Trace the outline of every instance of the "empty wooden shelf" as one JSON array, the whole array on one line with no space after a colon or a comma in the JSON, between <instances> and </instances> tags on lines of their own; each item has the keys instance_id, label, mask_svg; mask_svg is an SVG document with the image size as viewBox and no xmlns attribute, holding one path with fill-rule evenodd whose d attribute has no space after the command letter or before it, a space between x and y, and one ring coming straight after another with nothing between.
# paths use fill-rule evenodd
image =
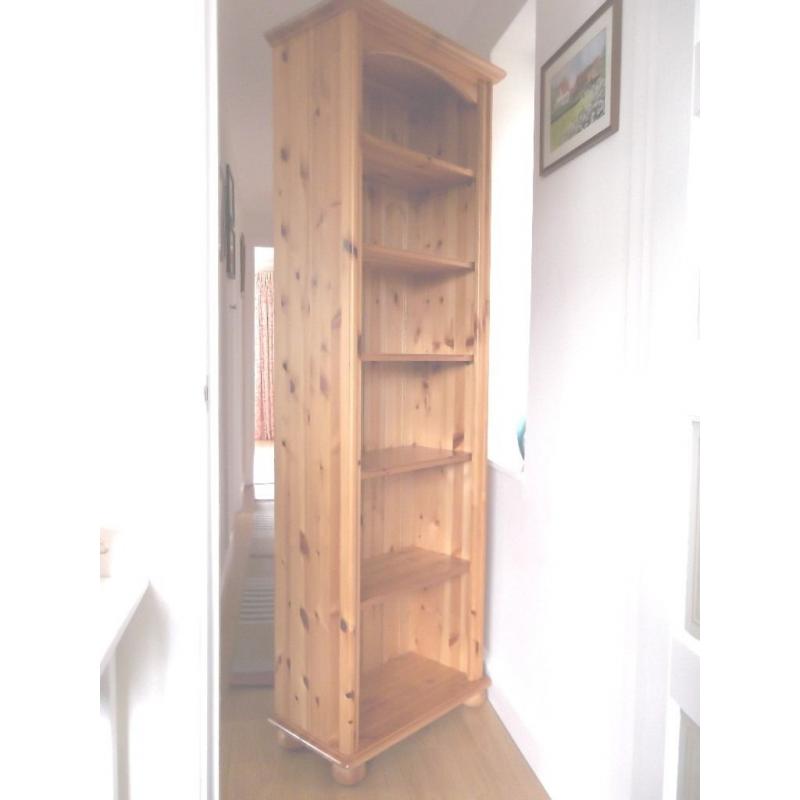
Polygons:
<instances>
[{"instance_id":1,"label":"empty wooden shelf","mask_svg":"<svg viewBox=\"0 0 800 800\"><path fill-rule=\"evenodd\" d=\"M460 671L412 653L408 653L394 658L364 676L360 709L363 756L369 757L371 751L378 752L421 728L485 688L489 681L484 678L471 681Z\"/></svg>"},{"instance_id":2,"label":"empty wooden shelf","mask_svg":"<svg viewBox=\"0 0 800 800\"><path fill-rule=\"evenodd\" d=\"M387 363L391 362L402 363L412 363L416 362L425 363L468 363L472 361L474 357L470 354L446 353L368 353L361 356L362 362L380 362Z\"/></svg>"},{"instance_id":3,"label":"empty wooden shelf","mask_svg":"<svg viewBox=\"0 0 800 800\"><path fill-rule=\"evenodd\" d=\"M384 181L399 186L417 191L445 188L470 183L474 180L474 171L470 169L396 144L365 133L362 138L363 142L363 164L364 176L368 179Z\"/></svg>"},{"instance_id":4,"label":"empty wooden shelf","mask_svg":"<svg viewBox=\"0 0 800 800\"><path fill-rule=\"evenodd\" d=\"M416 446L412 445L385 449L363 453L361 474L363 479L386 477L399 474L465 462L471 460L471 453L443 450L433 448Z\"/></svg>"},{"instance_id":5,"label":"empty wooden shelf","mask_svg":"<svg viewBox=\"0 0 800 800\"><path fill-rule=\"evenodd\" d=\"M364 605L379 602L387 597L433 586L469 572L469 561L419 548L410 548L374 557L365 561L362 570L361 599Z\"/></svg>"},{"instance_id":6,"label":"empty wooden shelf","mask_svg":"<svg viewBox=\"0 0 800 800\"><path fill-rule=\"evenodd\" d=\"M391 270L418 275L447 274L460 274L471 270L475 267L473 262L463 259L450 258L426 253L419 253L398 248L392 248L372 244L364 244L364 268L376 270Z\"/></svg>"},{"instance_id":7,"label":"empty wooden shelf","mask_svg":"<svg viewBox=\"0 0 800 800\"><path fill-rule=\"evenodd\" d=\"M297 740L332 762L334 779L351 784L363 776L366 761L458 705L478 702L489 682L484 673L485 534L491 93L502 71L379 0L332 0L267 35L273 49L274 121L276 525L274 722L285 742Z\"/></svg>"}]
</instances>

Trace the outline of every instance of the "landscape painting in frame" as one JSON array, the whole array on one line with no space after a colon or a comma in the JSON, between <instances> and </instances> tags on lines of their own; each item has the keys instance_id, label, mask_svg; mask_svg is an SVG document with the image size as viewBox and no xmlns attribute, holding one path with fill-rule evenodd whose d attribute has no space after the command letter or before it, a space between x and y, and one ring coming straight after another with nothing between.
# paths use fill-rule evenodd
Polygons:
<instances>
[{"instance_id":1,"label":"landscape painting in frame","mask_svg":"<svg viewBox=\"0 0 800 800\"><path fill-rule=\"evenodd\" d=\"M607 0L542 67L540 101L541 134L540 139L540 172L543 176L616 131L619 123L619 109L621 0Z\"/></svg>"}]
</instances>

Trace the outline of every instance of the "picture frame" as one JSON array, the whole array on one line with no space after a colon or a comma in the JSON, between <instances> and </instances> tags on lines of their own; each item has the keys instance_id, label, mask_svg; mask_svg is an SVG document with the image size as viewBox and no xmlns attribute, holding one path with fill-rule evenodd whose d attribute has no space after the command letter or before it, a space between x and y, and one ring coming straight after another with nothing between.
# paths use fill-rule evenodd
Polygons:
<instances>
[{"instance_id":1,"label":"picture frame","mask_svg":"<svg viewBox=\"0 0 800 800\"><path fill-rule=\"evenodd\" d=\"M224 179L225 173L222 164L219 164L218 173L218 262L222 262L224 258L226 250L226 233L227 229L226 210L225 180Z\"/></svg>"},{"instance_id":2,"label":"picture frame","mask_svg":"<svg viewBox=\"0 0 800 800\"><path fill-rule=\"evenodd\" d=\"M228 278L235 279L236 275L236 246L235 223L235 184L233 174L228 163L225 167L224 204L225 234L225 256L226 274Z\"/></svg>"},{"instance_id":3,"label":"picture frame","mask_svg":"<svg viewBox=\"0 0 800 800\"><path fill-rule=\"evenodd\" d=\"M241 232L239 242L239 262L240 284L240 294L245 295L245 284L246 262L246 256L245 237L244 233Z\"/></svg>"},{"instance_id":4,"label":"picture frame","mask_svg":"<svg viewBox=\"0 0 800 800\"><path fill-rule=\"evenodd\" d=\"M622 0L607 0L578 29L540 69L540 175L545 176L616 132L619 126Z\"/></svg>"}]
</instances>

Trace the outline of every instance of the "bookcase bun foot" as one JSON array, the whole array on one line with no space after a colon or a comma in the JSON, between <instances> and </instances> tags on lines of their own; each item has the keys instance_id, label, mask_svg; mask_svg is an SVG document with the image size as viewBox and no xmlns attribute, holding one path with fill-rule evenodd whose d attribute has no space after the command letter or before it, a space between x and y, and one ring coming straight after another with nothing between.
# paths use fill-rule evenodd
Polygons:
<instances>
[{"instance_id":1,"label":"bookcase bun foot","mask_svg":"<svg viewBox=\"0 0 800 800\"><path fill-rule=\"evenodd\" d=\"M470 708L478 708L484 705L487 695L486 691L485 689L476 693L464 701L463 705Z\"/></svg>"},{"instance_id":2,"label":"bookcase bun foot","mask_svg":"<svg viewBox=\"0 0 800 800\"><path fill-rule=\"evenodd\" d=\"M332 780L350 787L365 778L367 762L461 705L481 705L489 682L483 663L486 530L490 192L492 87L505 73L380 0L332 0L266 35L273 48L275 279L275 684L273 721L282 747L294 749L298 742L332 762Z\"/></svg>"},{"instance_id":3,"label":"bookcase bun foot","mask_svg":"<svg viewBox=\"0 0 800 800\"><path fill-rule=\"evenodd\" d=\"M302 750L304 746L300 741L281 730L277 730L277 740L278 744L282 749L290 751Z\"/></svg>"},{"instance_id":4,"label":"bookcase bun foot","mask_svg":"<svg viewBox=\"0 0 800 800\"><path fill-rule=\"evenodd\" d=\"M331 773L334 781L340 785L349 786L353 786L361 782L366 776L367 768L365 762L356 766L351 767L347 767L336 764L331 764Z\"/></svg>"}]
</instances>

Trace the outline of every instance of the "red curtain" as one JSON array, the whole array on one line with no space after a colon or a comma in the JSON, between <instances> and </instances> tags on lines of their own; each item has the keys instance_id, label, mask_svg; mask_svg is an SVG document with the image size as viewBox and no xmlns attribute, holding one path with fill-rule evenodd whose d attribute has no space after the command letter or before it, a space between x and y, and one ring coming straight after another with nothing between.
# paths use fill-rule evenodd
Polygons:
<instances>
[{"instance_id":1,"label":"red curtain","mask_svg":"<svg viewBox=\"0 0 800 800\"><path fill-rule=\"evenodd\" d=\"M270 441L274 439L274 341L274 294L273 271L256 272L256 290L255 295L257 328L256 333L255 385L255 439Z\"/></svg>"}]
</instances>

